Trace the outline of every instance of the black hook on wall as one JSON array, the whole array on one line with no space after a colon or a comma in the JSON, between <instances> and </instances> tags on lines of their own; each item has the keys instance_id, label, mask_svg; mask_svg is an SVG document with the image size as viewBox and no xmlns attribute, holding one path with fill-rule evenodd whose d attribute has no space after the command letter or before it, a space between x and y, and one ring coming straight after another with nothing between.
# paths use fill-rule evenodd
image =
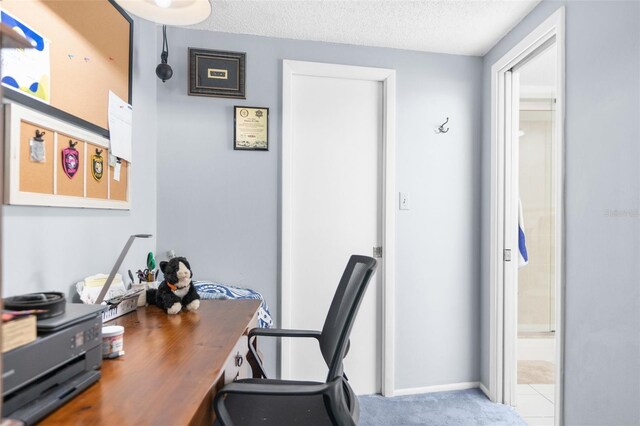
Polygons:
<instances>
[{"instance_id":1,"label":"black hook on wall","mask_svg":"<svg viewBox=\"0 0 640 426\"><path fill-rule=\"evenodd\" d=\"M447 117L445 122L437 128L437 133L447 133L449 130L449 128L446 128L445 130L444 126L448 123L449 119L449 117Z\"/></svg>"}]
</instances>

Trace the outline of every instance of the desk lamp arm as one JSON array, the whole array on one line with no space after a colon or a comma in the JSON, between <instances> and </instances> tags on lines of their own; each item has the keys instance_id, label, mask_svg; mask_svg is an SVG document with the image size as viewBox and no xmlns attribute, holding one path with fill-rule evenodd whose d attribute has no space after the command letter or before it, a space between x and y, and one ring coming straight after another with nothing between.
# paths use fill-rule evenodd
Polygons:
<instances>
[{"instance_id":1,"label":"desk lamp arm","mask_svg":"<svg viewBox=\"0 0 640 426\"><path fill-rule=\"evenodd\" d=\"M103 301L114 279L116 274L128 252L135 238L150 238L153 236L150 234L136 234L130 236L112 269L97 299L96 300L96 304L101 304Z\"/></svg>"}]
</instances>

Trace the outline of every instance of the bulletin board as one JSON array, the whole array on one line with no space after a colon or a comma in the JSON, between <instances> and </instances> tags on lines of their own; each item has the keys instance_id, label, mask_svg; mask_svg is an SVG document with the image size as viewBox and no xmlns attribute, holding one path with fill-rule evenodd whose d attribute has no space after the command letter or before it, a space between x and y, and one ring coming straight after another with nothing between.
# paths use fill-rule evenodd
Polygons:
<instances>
[{"instance_id":1,"label":"bulletin board","mask_svg":"<svg viewBox=\"0 0 640 426\"><path fill-rule=\"evenodd\" d=\"M130 165L126 161L114 158L111 164L109 160L109 140L85 129L15 103L5 105L5 204L24 205L121 209L130 209Z\"/></svg>"},{"instance_id":2,"label":"bulletin board","mask_svg":"<svg viewBox=\"0 0 640 426\"><path fill-rule=\"evenodd\" d=\"M132 34L133 26L131 18L111 0L78 1L74 0L1 0L0 9L4 14L2 18L21 31L30 32L42 45L28 53L29 57L23 60L22 52L11 52L8 59L3 59L3 66L7 60L19 64L22 60L28 70L33 68L30 61L34 61L46 70L37 74L27 71L21 74L22 82L3 72L2 83L6 88L5 97L50 115L108 137L108 108L109 90L131 105Z\"/></svg>"}]
</instances>

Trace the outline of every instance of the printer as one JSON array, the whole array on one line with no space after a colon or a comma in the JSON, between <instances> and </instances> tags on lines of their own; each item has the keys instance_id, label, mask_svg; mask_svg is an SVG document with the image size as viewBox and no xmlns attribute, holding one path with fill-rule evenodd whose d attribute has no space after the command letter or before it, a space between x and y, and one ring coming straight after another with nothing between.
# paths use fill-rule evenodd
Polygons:
<instances>
[{"instance_id":1,"label":"printer","mask_svg":"<svg viewBox=\"0 0 640 426\"><path fill-rule=\"evenodd\" d=\"M37 321L37 339L28 344L4 353L2 363L2 398L2 417L19 420L28 425L34 424L100 379L100 369L102 361L101 345L102 335L102 312L107 306L97 305L67 303L64 314Z\"/></svg>"}]
</instances>

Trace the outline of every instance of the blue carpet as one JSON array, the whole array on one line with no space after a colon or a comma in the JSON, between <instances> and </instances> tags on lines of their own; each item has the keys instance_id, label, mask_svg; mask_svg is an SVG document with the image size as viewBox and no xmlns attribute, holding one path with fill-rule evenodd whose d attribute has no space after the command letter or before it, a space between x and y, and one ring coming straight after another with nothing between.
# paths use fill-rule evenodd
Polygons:
<instances>
[{"instance_id":1,"label":"blue carpet","mask_svg":"<svg viewBox=\"0 0 640 426\"><path fill-rule=\"evenodd\" d=\"M478 388L468 390L442 392L385 398L379 395L359 396L360 406L360 426L394 426L417 425L451 426L494 425L512 425L523 426L527 425L513 409L505 405L492 403Z\"/></svg>"}]
</instances>

